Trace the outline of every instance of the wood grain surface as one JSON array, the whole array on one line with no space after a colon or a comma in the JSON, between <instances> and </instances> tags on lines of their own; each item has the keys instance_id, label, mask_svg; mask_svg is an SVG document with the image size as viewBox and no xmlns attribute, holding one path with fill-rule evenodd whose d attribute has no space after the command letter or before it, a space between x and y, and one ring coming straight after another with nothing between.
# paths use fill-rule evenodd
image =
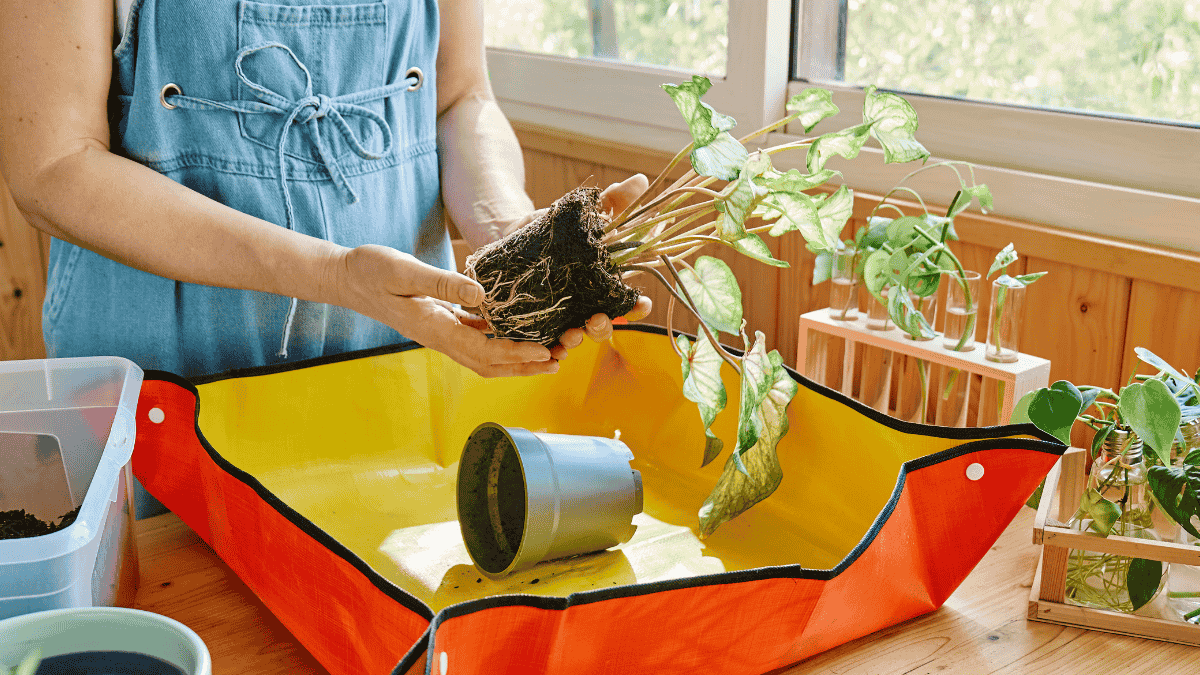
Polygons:
<instances>
[{"instance_id":1,"label":"wood grain surface","mask_svg":"<svg viewBox=\"0 0 1200 675\"><path fill-rule=\"evenodd\" d=\"M1178 645L1028 621L1025 617L1040 547L1030 543L1035 511L1023 509L976 568L941 609L846 644L779 671L774 675L931 675L937 673L949 675L1087 675L1110 672L1163 675L1200 672L1200 649ZM141 579L135 606L177 619L198 633L213 655L214 675L325 674L324 670L217 556L176 515L166 514L136 523ZM860 611L872 611L867 597Z\"/></svg>"}]
</instances>

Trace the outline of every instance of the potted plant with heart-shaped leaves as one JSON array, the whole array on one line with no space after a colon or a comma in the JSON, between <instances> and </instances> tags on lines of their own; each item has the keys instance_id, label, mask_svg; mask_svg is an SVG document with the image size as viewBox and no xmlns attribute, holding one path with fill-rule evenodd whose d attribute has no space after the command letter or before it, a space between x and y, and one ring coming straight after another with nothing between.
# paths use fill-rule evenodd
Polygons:
<instances>
[{"instance_id":1,"label":"potted plant with heart-shaped leaves","mask_svg":"<svg viewBox=\"0 0 1200 675\"><path fill-rule=\"evenodd\" d=\"M1186 534L1199 539L1200 487L1200 372L1190 378L1150 351L1141 347L1134 349L1138 359L1158 371L1153 375L1135 374L1119 391L1097 386L1078 386L1064 380L1029 393L1014 406L1013 422L1028 421L1069 444L1072 428L1078 423L1093 431L1087 484L1068 526L1101 538L1116 535L1153 542L1179 540ZM1167 583L1167 566L1159 560L1076 549L1070 552L1066 583L1067 601L1089 607L1128 612L1139 610L1157 597ZM1187 621L1197 620L1200 610L1180 615ZM1185 597L1200 598L1196 588Z\"/></svg>"}]
</instances>

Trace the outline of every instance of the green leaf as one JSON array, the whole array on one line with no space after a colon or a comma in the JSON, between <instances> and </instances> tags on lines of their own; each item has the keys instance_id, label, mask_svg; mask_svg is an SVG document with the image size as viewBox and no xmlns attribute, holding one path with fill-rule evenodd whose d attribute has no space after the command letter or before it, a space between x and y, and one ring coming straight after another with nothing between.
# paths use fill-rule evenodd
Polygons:
<instances>
[{"instance_id":1,"label":"green leaf","mask_svg":"<svg viewBox=\"0 0 1200 675\"><path fill-rule=\"evenodd\" d=\"M934 234L940 241L942 229L946 228L946 237L945 241L957 241L959 238L954 227L952 218L944 217L929 213L921 214L920 218L927 224L929 233Z\"/></svg>"},{"instance_id":2,"label":"green leaf","mask_svg":"<svg viewBox=\"0 0 1200 675\"><path fill-rule=\"evenodd\" d=\"M694 268L685 268L679 272L686 290L695 304L694 308L707 325L715 329L736 335L741 332L742 316L741 292L735 277L727 264L720 260L709 256L701 256L696 260Z\"/></svg>"},{"instance_id":3,"label":"green leaf","mask_svg":"<svg viewBox=\"0 0 1200 675\"><path fill-rule=\"evenodd\" d=\"M701 466L705 466L718 456L723 447L723 442L713 434L710 428L717 414L723 410L727 403L727 395L720 373L723 360L707 337L699 337L695 343L691 343L687 336L679 335L677 341L684 356L682 360L683 386L682 391L685 398L697 404L704 427L706 438L706 443Z\"/></svg>"},{"instance_id":4,"label":"green leaf","mask_svg":"<svg viewBox=\"0 0 1200 675\"><path fill-rule=\"evenodd\" d=\"M1115 422L1108 424L1095 432L1091 447L1091 457L1093 460L1098 457L1105 440L1116 426Z\"/></svg>"},{"instance_id":5,"label":"green leaf","mask_svg":"<svg viewBox=\"0 0 1200 675\"><path fill-rule=\"evenodd\" d=\"M790 267L789 263L774 258L770 249L767 245L758 235L751 234L747 234L732 244L735 249L747 256L758 261L777 267L786 268Z\"/></svg>"},{"instance_id":6,"label":"green leaf","mask_svg":"<svg viewBox=\"0 0 1200 675\"><path fill-rule=\"evenodd\" d=\"M1148 484L1153 494L1165 512L1182 527L1193 536L1200 537L1200 533L1191 521L1192 516L1200 516L1200 467L1190 463L1185 459L1185 466L1152 466L1147 472Z\"/></svg>"},{"instance_id":7,"label":"green leaf","mask_svg":"<svg viewBox=\"0 0 1200 675\"><path fill-rule=\"evenodd\" d=\"M831 278L836 254L828 250L823 250L816 253L813 272L812 285L817 285Z\"/></svg>"},{"instance_id":8,"label":"green leaf","mask_svg":"<svg viewBox=\"0 0 1200 675\"><path fill-rule=\"evenodd\" d=\"M1044 478L1039 485L1026 501L1026 506L1027 506L1036 510L1040 505L1041 498L1045 484Z\"/></svg>"},{"instance_id":9,"label":"green leaf","mask_svg":"<svg viewBox=\"0 0 1200 675\"><path fill-rule=\"evenodd\" d=\"M718 236L725 241L732 243L746 236L744 222L754 209L756 202L767 194L767 190L755 183L754 178L770 168L769 158L765 153L758 152L748 157L736 180L730 183L714 201L720 213L716 221L716 231Z\"/></svg>"},{"instance_id":10,"label":"green leaf","mask_svg":"<svg viewBox=\"0 0 1200 675\"><path fill-rule=\"evenodd\" d=\"M1005 269L1009 265L1016 261L1018 257L1013 244L1009 243L997 254L986 276L988 279L997 271Z\"/></svg>"},{"instance_id":11,"label":"green leaf","mask_svg":"<svg viewBox=\"0 0 1200 675\"><path fill-rule=\"evenodd\" d=\"M1080 507L1092 521L1090 527L1103 536L1108 536L1111 532L1113 526L1123 513L1121 507L1115 503L1106 499L1094 488L1088 488L1081 497Z\"/></svg>"},{"instance_id":12,"label":"green leaf","mask_svg":"<svg viewBox=\"0 0 1200 675\"><path fill-rule=\"evenodd\" d=\"M986 185L981 184L969 187L963 186L953 199L947 213L947 218L953 218L968 208L974 198L979 200L981 211L985 213L994 208L992 195Z\"/></svg>"},{"instance_id":13,"label":"green leaf","mask_svg":"<svg viewBox=\"0 0 1200 675\"><path fill-rule=\"evenodd\" d=\"M735 459L739 469L745 471L745 467L741 463L741 455L757 443L759 430L754 420L754 415L773 382L774 370L764 345L765 337L761 331L756 331L753 345L745 354L742 361L741 404L737 435L737 444L734 450Z\"/></svg>"},{"instance_id":14,"label":"green leaf","mask_svg":"<svg viewBox=\"0 0 1200 675\"><path fill-rule=\"evenodd\" d=\"M1122 419L1143 442L1155 452L1164 465L1171 465L1171 446L1181 421L1181 414L1179 404L1161 380L1151 379L1143 383L1137 383L1127 386L1120 392L1119 411Z\"/></svg>"},{"instance_id":15,"label":"green leaf","mask_svg":"<svg viewBox=\"0 0 1200 675\"><path fill-rule=\"evenodd\" d=\"M780 173L776 171L767 171L754 180L757 184L773 192L800 192L820 185L832 178L840 175L840 172L826 169L810 174L805 174L794 168L785 173Z\"/></svg>"},{"instance_id":16,"label":"green leaf","mask_svg":"<svg viewBox=\"0 0 1200 675\"><path fill-rule=\"evenodd\" d=\"M864 123L869 125L870 133L880 144L883 149L886 163L904 163L928 158L930 153L914 137L918 124L916 112L904 99L897 95L889 93L879 93L873 85L866 87L863 114Z\"/></svg>"},{"instance_id":17,"label":"green leaf","mask_svg":"<svg viewBox=\"0 0 1200 675\"><path fill-rule=\"evenodd\" d=\"M851 215L853 210L853 192L842 185L832 194L822 201L818 208L818 214L825 241L836 242L840 240L840 235Z\"/></svg>"},{"instance_id":18,"label":"green leaf","mask_svg":"<svg viewBox=\"0 0 1200 675\"><path fill-rule=\"evenodd\" d=\"M786 106L787 111L791 113L799 113L797 120L803 126L805 133L810 132L817 123L824 119L839 114L839 108L833 103L831 94L828 90L817 88L807 88L794 96L789 100Z\"/></svg>"},{"instance_id":19,"label":"green leaf","mask_svg":"<svg viewBox=\"0 0 1200 675\"><path fill-rule=\"evenodd\" d=\"M906 216L893 220L887 227L887 238L889 243L896 249L907 247L912 242L919 237L918 229L924 225L923 221L919 218L912 216Z\"/></svg>"},{"instance_id":20,"label":"green leaf","mask_svg":"<svg viewBox=\"0 0 1200 675\"><path fill-rule=\"evenodd\" d=\"M1070 446L1070 433L1075 419L1081 411L1083 396L1071 382L1059 380L1049 387L1036 390L1028 409L1028 414L1031 421L1041 429L1053 435L1065 444Z\"/></svg>"},{"instance_id":21,"label":"green leaf","mask_svg":"<svg viewBox=\"0 0 1200 675\"><path fill-rule=\"evenodd\" d=\"M772 236L779 236L789 231L797 230L814 251L836 251L840 240L836 237L828 237L822 227L822 222L817 203L808 195L801 192L775 192L768 195L763 201L767 211L773 211L780 216L768 233Z\"/></svg>"},{"instance_id":22,"label":"green leaf","mask_svg":"<svg viewBox=\"0 0 1200 675\"><path fill-rule=\"evenodd\" d=\"M852 159L856 157L870 135L871 124L863 124L820 136L810 147L807 156L807 166L809 173L815 173L823 170L826 162L834 155L839 155L847 159Z\"/></svg>"},{"instance_id":23,"label":"green leaf","mask_svg":"<svg viewBox=\"0 0 1200 675\"><path fill-rule=\"evenodd\" d=\"M1010 424L1032 423L1028 413L1031 404L1037 394L1036 390L1027 393L1016 402L1010 416Z\"/></svg>"},{"instance_id":24,"label":"green leaf","mask_svg":"<svg viewBox=\"0 0 1200 675\"><path fill-rule=\"evenodd\" d=\"M748 159L748 152L742 144L726 132L720 132L712 142L703 146L697 146L692 152L690 157L693 168L698 175L718 178L724 180L734 180Z\"/></svg>"},{"instance_id":25,"label":"green leaf","mask_svg":"<svg viewBox=\"0 0 1200 675\"><path fill-rule=\"evenodd\" d=\"M861 248L877 249L882 247L887 241L887 227L893 220L885 217L873 216L868 221L869 226L860 245Z\"/></svg>"},{"instance_id":26,"label":"green leaf","mask_svg":"<svg viewBox=\"0 0 1200 675\"><path fill-rule=\"evenodd\" d=\"M1035 273L1020 275L1014 278L1023 286L1027 286L1031 284L1047 274L1045 271Z\"/></svg>"},{"instance_id":27,"label":"green leaf","mask_svg":"<svg viewBox=\"0 0 1200 675\"><path fill-rule=\"evenodd\" d=\"M1142 361L1162 372L1167 373L1180 380L1185 381L1190 379L1148 349L1141 347L1135 347L1134 351L1138 358Z\"/></svg>"},{"instance_id":28,"label":"green leaf","mask_svg":"<svg viewBox=\"0 0 1200 675\"><path fill-rule=\"evenodd\" d=\"M890 256L885 250L876 250L866 258L863 275L864 284L870 293L881 302L885 301L880 293L889 280L888 271Z\"/></svg>"},{"instance_id":29,"label":"green leaf","mask_svg":"<svg viewBox=\"0 0 1200 675\"><path fill-rule=\"evenodd\" d=\"M740 455L731 456L726 462L722 475L699 511L699 529L701 538L709 536L722 524L744 512L773 493L782 481L782 473L776 452L778 443L788 430L787 408L799 388L782 364L782 357L774 350L767 356L772 369L766 395L762 397L753 415L753 423L758 431L756 443ZM756 343L761 344L761 333L756 333Z\"/></svg>"},{"instance_id":30,"label":"green leaf","mask_svg":"<svg viewBox=\"0 0 1200 675\"><path fill-rule=\"evenodd\" d=\"M701 101L700 97L710 89L711 83L706 77L697 75L689 82L685 82L678 85L666 84L661 86L675 102L688 126L696 148L703 147L715 141L718 135L733 128L736 124L734 119L715 111L712 107ZM743 163L738 163L739 169Z\"/></svg>"},{"instance_id":31,"label":"green leaf","mask_svg":"<svg viewBox=\"0 0 1200 675\"><path fill-rule=\"evenodd\" d=\"M1163 572L1162 562L1157 560L1150 560L1135 558L1131 560L1127 575L1127 587L1132 607L1136 611L1151 601L1158 592Z\"/></svg>"}]
</instances>

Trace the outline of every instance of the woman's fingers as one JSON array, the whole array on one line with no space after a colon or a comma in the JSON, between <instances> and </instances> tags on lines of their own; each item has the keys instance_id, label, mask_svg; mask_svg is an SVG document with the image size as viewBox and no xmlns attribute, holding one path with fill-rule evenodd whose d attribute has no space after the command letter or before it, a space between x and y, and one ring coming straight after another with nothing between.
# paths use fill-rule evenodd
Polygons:
<instances>
[{"instance_id":1,"label":"woman's fingers","mask_svg":"<svg viewBox=\"0 0 1200 675\"><path fill-rule=\"evenodd\" d=\"M651 313L652 307L652 301L650 297L640 295L634 307L623 317L628 320L636 322L646 318Z\"/></svg>"},{"instance_id":2,"label":"woman's fingers","mask_svg":"<svg viewBox=\"0 0 1200 675\"><path fill-rule=\"evenodd\" d=\"M619 213L623 211L639 196L649 188L649 181L645 175L639 173L619 183L612 184L601 193L601 209L606 212Z\"/></svg>"}]
</instances>

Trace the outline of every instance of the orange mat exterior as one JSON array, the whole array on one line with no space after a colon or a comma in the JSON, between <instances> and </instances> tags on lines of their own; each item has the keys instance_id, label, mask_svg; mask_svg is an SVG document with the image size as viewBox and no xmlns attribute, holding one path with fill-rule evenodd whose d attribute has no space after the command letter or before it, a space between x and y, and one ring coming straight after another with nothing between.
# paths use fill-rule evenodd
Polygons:
<instances>
[{"instance_id":1,"label":"orange mat exterior","mask_svg":"<svg viewBox=\"0 0 1200 675\"><path fill-rule=\"evenodd\" d=\"M1012 428L1037 438L982 438L904 463L890 501L857 547L833 570L813 570L790 564L550 597L506 595L454 604L437 613L372 570L370 566L210 447L197 426L199 400L196 388L175 375L149 371L140 396L133 470L147 489L198 533L317 659L334 675L403 673L424 660L427 674L765 673L940 607L986 553L1063 451L1063 446L1030 427ZM987 468L982 478L962 479L973 463ZM796 376L806 387L821 388Z\"/></svg>"}]
</instances>

